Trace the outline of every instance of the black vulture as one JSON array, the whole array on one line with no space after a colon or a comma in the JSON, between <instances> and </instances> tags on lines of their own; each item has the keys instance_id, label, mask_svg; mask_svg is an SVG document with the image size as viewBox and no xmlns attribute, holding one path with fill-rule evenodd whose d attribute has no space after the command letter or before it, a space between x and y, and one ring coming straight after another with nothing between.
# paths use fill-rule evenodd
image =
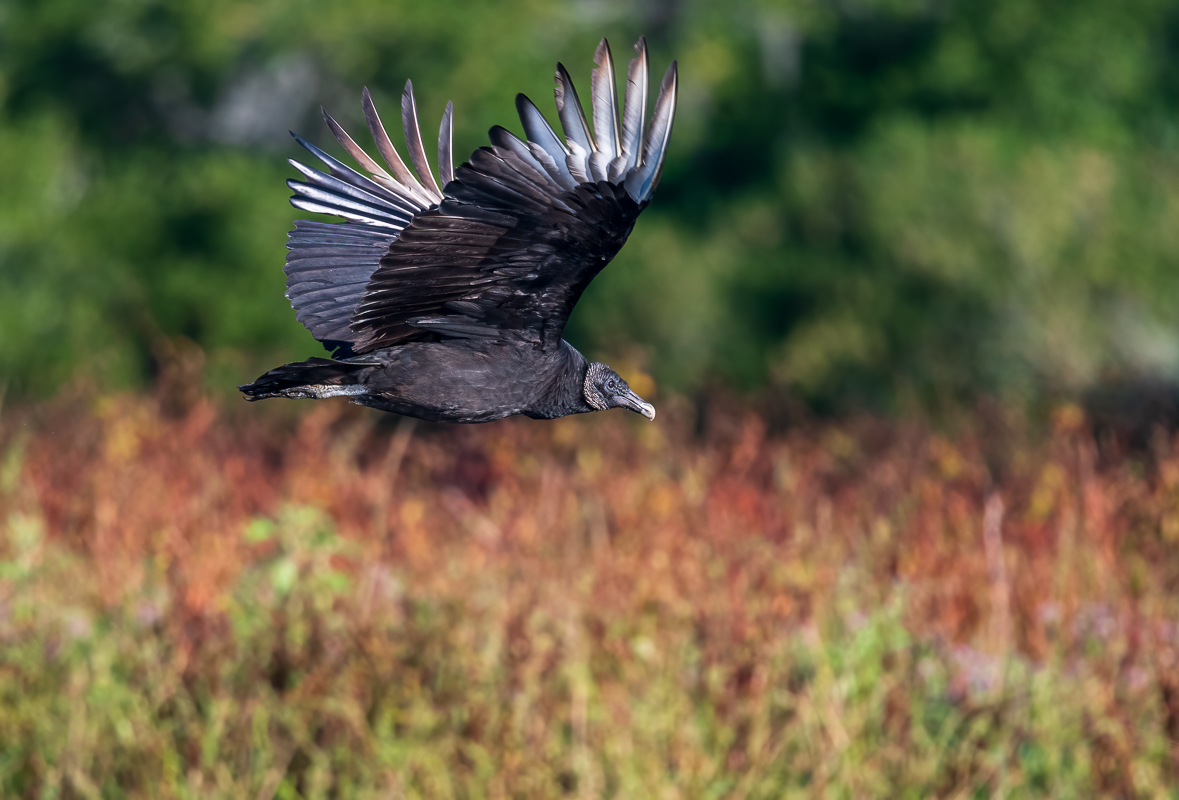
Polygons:
<instances>
[{"instance_id":1,"label":"black vulture","mask_svg":"<svg viewBox=\"0 0 1179 800\"><path fill-rule=\"evenodd\" d=\"M447 104L438 137L441 188L431 172L422 143L411 82L402 95L402 120L412 173L393 147L366 88L362 96L367 123L385 167L366 154L325 111L323 117L337 140L371 177L366 177L296 136L296 141L328 166L327 174L290 160L306 181L288 180L295 208L338 216L343 222L298 221L289 236L286 291L298 318L335 356L284 365L239 388L249 399L346 397L356 404L428 420L470 423L490 421L516 414L542 419L620 407L654 420L655 412L611 367L588 360L561 338L568 316L587 285L622 247L658 184L672 127L677 93L677 65L669 65L648 123L648 53L641 37L628 68L624 100L620 109L610 49L604 38L595 52L592 76L592 135L568 72L557 64L555 97L564 141L524 94L515 103L527 138L522 140L498 125L490 130L490 142L455 169L451 158L452 104Z\"/></svg>"}]
</instances>

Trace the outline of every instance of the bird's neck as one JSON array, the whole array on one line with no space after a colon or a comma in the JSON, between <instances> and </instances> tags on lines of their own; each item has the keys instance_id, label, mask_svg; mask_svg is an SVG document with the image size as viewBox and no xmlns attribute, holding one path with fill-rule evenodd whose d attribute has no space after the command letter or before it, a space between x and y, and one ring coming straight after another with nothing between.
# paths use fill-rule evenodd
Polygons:
<instances>
[{"instance_id":1,"label":"bird's neck","mask_svg":"<svg viewBox=\"0 0 1179 800\"><path fill-rule=\"evenodd\" d=\"M585 400L583 387L588 361L574 348L562 339L558 357L550 374L550 379L539 408L532 412L525 412L530 416L549 419L574 414L590 412L594 410Z\"/></svg>"}]
</instances>

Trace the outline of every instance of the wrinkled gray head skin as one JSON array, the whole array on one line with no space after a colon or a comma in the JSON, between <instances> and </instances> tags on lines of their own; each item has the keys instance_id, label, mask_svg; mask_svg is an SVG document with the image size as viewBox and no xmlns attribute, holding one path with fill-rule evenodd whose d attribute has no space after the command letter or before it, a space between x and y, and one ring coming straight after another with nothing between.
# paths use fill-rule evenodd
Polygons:
<instances>
[{"instance_id":1,"label":"wrinkled gray head skin","mask_svg":"<svg viewBox=\"0 0 1179 800\"><path fill-rule=\"evenodd\" d=\"M583 385L584 400L595 410L602 411L612 408L626 408L642 415L652 421L656 414L654 406L642 400L617 373L603 363L593 362L588 367Z\"/></svg>"}]
</instances>

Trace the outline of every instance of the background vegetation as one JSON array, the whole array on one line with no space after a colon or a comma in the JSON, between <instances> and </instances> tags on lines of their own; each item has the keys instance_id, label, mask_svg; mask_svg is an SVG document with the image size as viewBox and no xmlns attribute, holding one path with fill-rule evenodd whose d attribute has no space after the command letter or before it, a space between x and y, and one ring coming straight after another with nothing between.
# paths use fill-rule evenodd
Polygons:
<instances>
[{"instance_id":1,"label":"background vegetation","mask_svg":"<svg viewBox=\"0 0 1179 800\"><path fill-rule=\"evenodd\" d=\"M319 403L286 421L166 395L63 399L34 413L8 414L0 434L0 793L7 797L809 798L1175 797L1179 765L1179 459L1162 443L1148 481L1134 462L1101 460L1075 408L1058 413L1053 437L1037 444L1016 423L947 439L912 425L862 423L770 438L756 414L718 411L699 435L690 404L665 403L658 425L618 414L440 429L396 423L344 404Z\"/></svg>"},{"instance_id":2,"label":"background vegetation","mask_svg":"<svg viewBox=\"0 0 1179 800\"><path fill-rule=\"evenodd\" d=\"M1179 797L1179 408L1173 388L1179 357L1179 3L1160 0L732 0L454 2L259 0L0 0L0 796L65 798L376 797L412 798ZM325 145L318 105L358 129L361 85L389 108L412 77L427 129L453 99L460 155L482 144L490 124L512 124L512 96L522 90L550 109L551 69L561 59L585 87L594 45L606 34L620 58L645 32L657 67L680 59L682 99L664 182L626 249L583 298L567 335L588 354L619 366L661 410L655 425L621 413L443 429L333 403L244 405L231 388L279 362L322 353L282 298L283 234L297 215L286 203L292 129ZM1107 383L1083 407L1062 400Z\"/></svg>"},{"instance_id":3,"label":"background vegetation","mask_svg":"<svg viewBox=\"0 0 1179 800\"><path fill-rule=\"evenodd\" d=\"M282 298L283 233L297 213L285 203L286 158L304 155L285 133L292 128L322 145L331 140L317 114L321 103L355 129L362 84L389 106L411 76L430 126L448 98L456 103L459 156L482 144L490 124L513 125L512 96L523 90L551 111L551 70L562 59L585 85L595 42L606 34L620 59L640 32L649 36L657 71L675 57L681 64L682 98L666 179L631 243L584 299L569 335L591 354L652 371L660 384L682 389L718 382L788 391L819 407L910 408L958 402L980 391L1015 396L1072 390L1108 374L1171 375L1179 364L1179 224L1179 5L1169 1L927 0L695 2L691 0L454 3L359 0L312 2L6 0L0 10L0 373L18 396L44 396L80 369L113 386L138 385L153 375L177 336L206 351L212 385L233 386L272 362L319 353Z\"/></svg>"}]
</instances>

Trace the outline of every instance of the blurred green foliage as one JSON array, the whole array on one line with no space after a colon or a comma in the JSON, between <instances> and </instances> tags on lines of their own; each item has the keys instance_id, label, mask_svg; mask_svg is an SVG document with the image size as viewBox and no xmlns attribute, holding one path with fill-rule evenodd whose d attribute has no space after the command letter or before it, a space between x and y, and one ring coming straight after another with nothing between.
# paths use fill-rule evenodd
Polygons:
<instances>
[{"instance_id":1,"label":"blurred green foliage","mask_svg":"<svg viewBox=\"0 0 1179 800\"><path fill-rule=\"evenodd\" d=\"M228 387L276 361L322 353L282 298L283 233L298 214L286 204L284 157L303 157L285 131L294 129L321 145L330 140L316 113L322 103L348 127L358 128L360 86L393 109L405 77L413 77L425 128L432 128L446 100L456 102L456 156L483 144L490 124L515 125L511 97L523 90L547 110L552 64L562 59L585 87L595 41L606 34L620 60L640 32L651 40L656 75L672 57L681 63L681 106L661 192L616 263L594 283L574 317L567 337L589 354L644 365L663 383L684 388L711 381L788 389L818 405L955 402L980 391L1008 394L1073 388L1113 371L1170 375L1179 360L1179 3L1156 0L1052 2L1048 0L860 0L856 2L652 0L457 4L375 0L305 2L6 0L0 13L0 376L19 396L45 395L78 372L121 386L147 380L176 336L192 339L207 353L209 380Z\"/></svg>"}]
</instances>

